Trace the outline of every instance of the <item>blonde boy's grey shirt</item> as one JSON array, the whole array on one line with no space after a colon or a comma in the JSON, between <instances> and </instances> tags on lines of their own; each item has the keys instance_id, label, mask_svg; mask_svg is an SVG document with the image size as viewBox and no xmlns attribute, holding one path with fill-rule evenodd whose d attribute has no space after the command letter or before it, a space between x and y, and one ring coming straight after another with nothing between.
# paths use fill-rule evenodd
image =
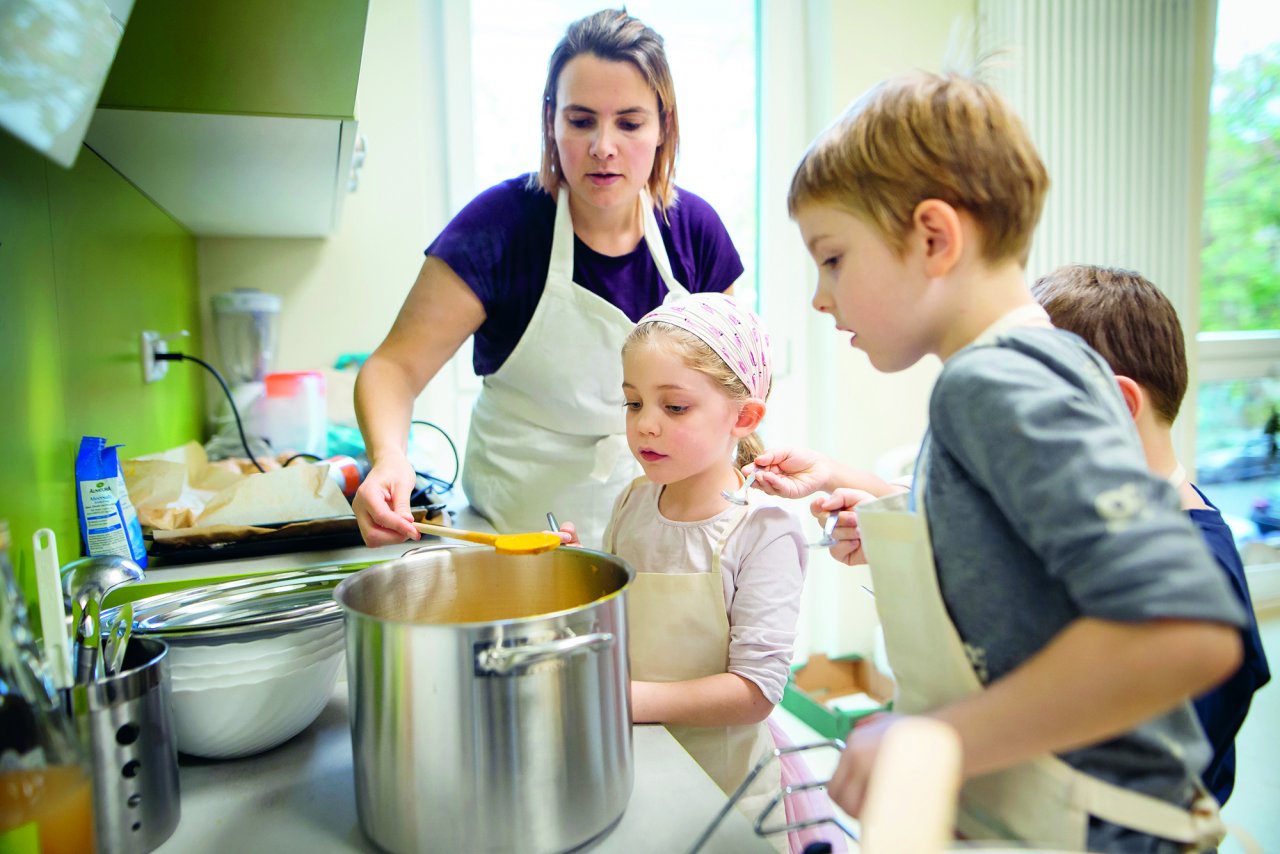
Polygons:
<instances>
[{"instance_id":1,"label":"blonde boy's grey shirt","mask_svg":"<svg viewBox=\"0 0 1280 854\"><path fill-rule=\"evenodd\" d=\"M1247 616L1168 483L1150 474L1133 423L1105 361L1073 334L1055 329L1020 327L1001 334L994 343L967 347L946 362L930 398L930 428L915 481L923 496L942 595L980 679L986 684L1003 677L1044 647L1073 620L1082 617L1133 623L1168 618L1244 625ZM1191 801L1194 781L1210 759L1210 749L1189 703L1184 704L1120 737L1060 757L1083 772L1181 805ZM1089 850L1148 852L1179 850L1171 844L1095 822L1090 834Z\"/></svg>"}]
</instances>

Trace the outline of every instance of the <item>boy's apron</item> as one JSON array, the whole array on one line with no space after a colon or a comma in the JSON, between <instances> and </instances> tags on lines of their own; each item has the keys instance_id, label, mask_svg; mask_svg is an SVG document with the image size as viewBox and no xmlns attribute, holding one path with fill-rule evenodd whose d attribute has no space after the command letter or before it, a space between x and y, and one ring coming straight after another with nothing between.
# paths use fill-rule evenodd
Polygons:
<instances>
[{"instance_id":1,"label":"boy's apron","mask_svg":"<svg viewBox=\"0 0 1280 854\"><path fill-rule=\"evenodd\" d=\"M472 415L461 483L472 506L502 532L543 530L547 511L575 523L582 544L598 549L615 497L640 471L627 446L623 405L621 347L634 325L622 310L572 281L574 240L567 190L561 189L558 200L550 262L544 290L526 331L500 369L484 378ZM688 295L687 290L673 276L648 193L642 193L638 202L643 209L644 239L668 292L665 302Z\"/></svg>"},{"instance_id":2,"label":"boy's apron","mask_svg":"<svg viewBox=\"0 0 1280 854\"><path fill-rule=\"evenodd\" d=\"M737 511L713 550L711 571L691 573L638 572L628 591L628 628L632 680L656 682L685 681L728 672L729 630L722 577L721 556L725 543L746 516L746 506ZM668 726L668 730L727 795L732 794L759 760L775 748L767 722L755 724L716 727ZM736 805L753 822L780 788L779 763L767 765ZM770 840L786 852L786 837ZM612 551L616 544L609 542L606 549Z\"/></svg>"},{"instance_id":3,"label":"boy's apron","mask_svg":"<svg viewBox=\"0 0 1280 854\"><path fill-rule=\"evenodd\" d=\"M985 689L973 669L941 595L923 501L930 447L925 441L914 487L917 510L909 510L909 494L899 494L857 507L858 522L870 568L889 661L896 680L895 711L911 715L935 709ZM1090 815L1116 825L1185 844L1190 851L1214 849L1224 832L1215 801L1203 790L1189 810L1085 774L1050 754L1001 771L972 778L962 786L957 815L957 831L970 839L1018 839L1048 848L1085 851ZM1037 311L1027 309L1006 317L981 338L979 342L1010 326L1037 323Z\"/></svg>"}]
</instances>

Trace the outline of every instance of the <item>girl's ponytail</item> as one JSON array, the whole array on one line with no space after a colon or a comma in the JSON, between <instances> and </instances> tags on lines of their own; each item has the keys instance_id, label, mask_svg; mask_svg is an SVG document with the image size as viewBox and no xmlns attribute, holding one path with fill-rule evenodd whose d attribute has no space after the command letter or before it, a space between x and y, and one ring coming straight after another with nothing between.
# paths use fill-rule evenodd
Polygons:
<instances>
[{"instance_id":1,"label":"girl's ponytail","mask_svg":"<svg viewBox=\"0 0 1280 854\"><path fill-rule=\"evenodd\" d=\"M755 461L753 460L765 450L765 445L757 432L753 432L738 442L736 453L735 466L739 469Z\"/></svg>"}]
</instances>

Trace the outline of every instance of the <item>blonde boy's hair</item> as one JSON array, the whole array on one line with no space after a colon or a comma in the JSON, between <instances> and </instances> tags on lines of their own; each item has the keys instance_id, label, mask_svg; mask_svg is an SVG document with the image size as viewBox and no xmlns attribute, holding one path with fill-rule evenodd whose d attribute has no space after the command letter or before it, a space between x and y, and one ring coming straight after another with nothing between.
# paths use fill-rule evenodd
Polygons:
<instances>
[{"instance_id":1,"label":"blonde boy's hair","mask_svg":"<svg viewBox=\"0 0 1280 854\"><path fill-rule=\"evenodd\" d=\"M644 347L663 350L679 357L686 366L711 378L731 400L741 403L753 397L751 392L727 363L707 344L691 332L669 323L654 321L637 325L625 340L622 350L624 356L629 352ZM738 441L735 464L739 469L754 461L764 450L763 440L754 432Z\"/></svg>"},{"instance_id":2,"label":"blonde boy's hair","mask_svg":"<svg viewBox=\"0 0 1280 854\"><path fill-rule=\"evenodd\" d=\"M971 215L981 228L980 256L990 264L1014 258L1024 267L1049 184L1048 175L1023 124L1003 97L990 86L962 75L913 72L883 81L853 104L838 121L809 146L793 177L787 202L792 216L804 205L819 204L842 208L870 224L900 257L905 250L916 207L924 200L937 199Z\"/></svg>"}]
</instances>

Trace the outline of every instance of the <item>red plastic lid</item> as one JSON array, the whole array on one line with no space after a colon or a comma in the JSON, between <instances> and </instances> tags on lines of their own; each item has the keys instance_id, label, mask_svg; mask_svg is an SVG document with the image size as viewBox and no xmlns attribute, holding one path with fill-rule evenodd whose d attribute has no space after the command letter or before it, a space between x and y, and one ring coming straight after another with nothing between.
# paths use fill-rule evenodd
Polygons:
<instances>
[{"instance_id":1,"label":"red plastic lid","mask_svg":"<svg viewBox=\"0 0 1280 854\"><path fill-rule=\"evenodd\" d=\"M323 373L318 371L299 371L295 372L275 372L266 374L264 378L267 397L294 397L303 391L305 386L311 385L321 392L325 392L325 381Z\"/></svg>"}]
</instances>

